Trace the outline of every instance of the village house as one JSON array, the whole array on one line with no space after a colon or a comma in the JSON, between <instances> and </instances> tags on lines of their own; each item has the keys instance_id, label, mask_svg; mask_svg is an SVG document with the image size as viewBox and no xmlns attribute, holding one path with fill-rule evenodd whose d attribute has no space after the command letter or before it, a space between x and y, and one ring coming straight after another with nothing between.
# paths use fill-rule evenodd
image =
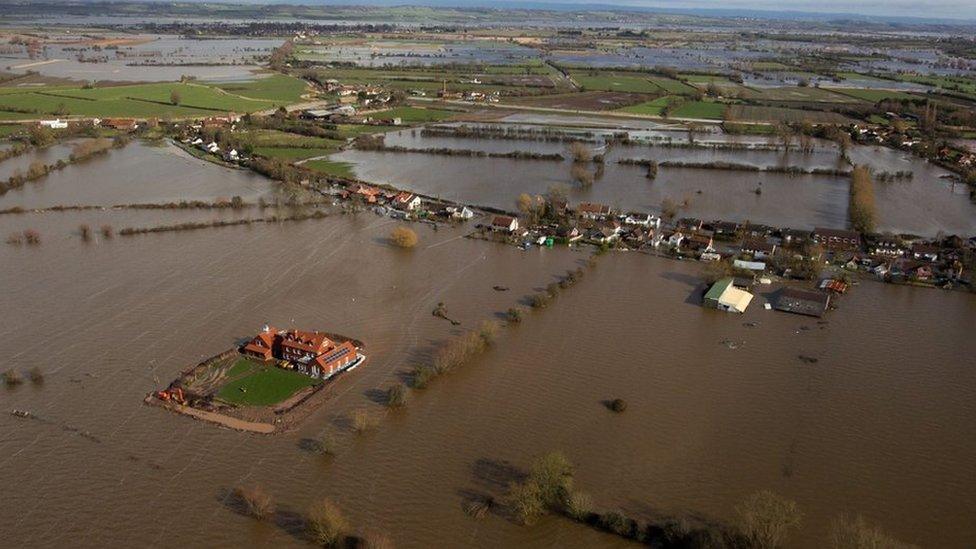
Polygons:
<instances>
[{"instance_id":1,"label":"village house","mask_svg":"<svg viewBox=\"0 0 976 549\"><path fill-rule=\"evenodd\" d=\"M446 206L445 211L446 215L454 219L467 220L473 218L475 214L473 210L466 206Z\"/></svg>"},{"instance_id":2,"label":"village house","mask_svg":"<svg viewBox=\"0 0 976 549\"><path fill-rule=\"evenodd\" d=\"M723 221L716 221L711 224L713 232L716 238L725 239L731 239L736 236L740 228L739 224L733 222Z\"/></svg>"},{"instance_id":3,"label":"village house","mask_svg":"<svg viewBox=\"0 0 976 549\"><path fill-rule=\"evenodd\" d=\"M788 228L781 231L781 238L784 245L795 246L802 245L811 239L811 233L812 232L798 229L790 229Z\"/></svg>"},{"instance_id":4,"label":"village house","mask_svg":"<svg viewBox=\"0 0 976 549\"><path fill-rule=\"evenodd\" d=\"M406 192L399 192L393 199L393 204L396 208L407 211L412 211L418 209L422 203L420 197L414 194Z\"/></svg>"},{"instance_id":5,"label":"village house","mask_svg":"<svg viewBox=\"0 0 976 549\"><path fill-rule=\"evenodd\" d=\"M666 241L669 246L673 248L679 248L684 240L686 236L680 230L676 230L667 235Z\"/></svg>"},{"instance_id":6,"label":"village house","mask_svg":"<svg viewBox=\"0 0 976 549\"><path fill-rule=\"evenodd\" d=\"M826 312L830 299L830 295L823 292L786 287L781 290L773 306L778 310L798 314L817 317L821 317Z\"/></svg>"},{"instance_id":7,"label":"village house","mask_svg":"<svg viewBox=\"0 0 976 549\"><path fill-rule=\"evenodd\" d=\"M629 213L622 217L622 221L626 224L647 227L659 228L661 222L660 217L645 213Z\"/></svg>"},{"instance_id":8,"label":"village house","mask_svg":"<svg viewBox=\"0 0 976 549\"><path fill-rule=\"evenodd\" d=\"M900 257L905 254L905 249L902 245L901 241L894 237L888 236L880 236L869 246L869 250L872 255L887 257Z\"/></svg>"},{"instance_id":9,"label":"village house","mask_svg":"<svg viewBox=\"0 0 976 549\"><path fill-rule=\"evenodd\" d=\"M711 232L707 231L698 231L690 234L682 240L682 246L685 250L701 254L707 253L715 251L713 247L713 236Z\"/></svg>"},{"instance_id":10,"label":"village house","mask_svg":"<svg viewBox=\"0 0 976 549\"><path fill-rule=\"evenodd\" d=\"M773 256L777 248L776 244L772 243L765 239L755 238L746 238L743 242L740 248L743 253L749 254L756 259L764 259Z\"/></svg>"},{"instance_id":11,"label":"village house","mask_svg":"<svg viewBox=\"0 0 976 549\"><path fill-rule=\"evenodd\" d=\"M915 243L912 247L911 253L913 258L917 260L931 262L936 262L939 258L940 248L935 245L927 243Z\"/></svg>"},{"instance_id":12,"label":"village house","mask_svg":"<svg viewBox=\"0 0 976 549\"><path fill-rule=\"evenodd\" d=\"M133 131L138 128L138 125L134 119L126 118L107 118L101 121L101 126L107 127L121 131Z\"/></svg>"},{"instance_id":13,"label":"village house","mask_svg":"<svg viewBox=\"0 0 976 549\"><path fill-rule=\"evenodd\" d=\"M47 127L53 129L66 129L68 126L68 122L62 120L60 118L52 120L42 120L37 123L43 127Z\"/></svg>"},{"instance_id":14,"label":"village house","mask_svg":"<svg viewBox=\"0 0 976 549\"><path fill-rule=\"evenodd\" d=\"M383 192L378 188L363 184L357 183L350 191L351 193L364 197L367 203L376 203L378 198Z\"/></svg>"},{"instance_id":15,"label":"village house","mask_svg":"<svg viewBox=\"0 0 976 549\"><path fill-rule=\"evenodd\" d=\"M860 248L861 240L861 234L855 231L820 228L816 228L813 233L812 237L815 242L825 248L826 250L834 252L839 251L855 251Z\"/></svg>"},{"instance_id":16,"label":"village house","mask_svg":"<svg viewBox=\"0 0 976 549\"><path fill-rule=\"evenodd\" d=\"M610 215L611 211L610 207L602 204L585 202L581 202L576 209L576 213L580 216L586 219L597 220L601 220L606 218Z\"/></svg>"},{"instance_id":17,"label":"village house","mask_svg":"<svg viewBox=\"0 0 976 549\"><path fill-rule=\"evenodd\" d=\"M677 229L688 232L692 232L697 231L702 229L704 223L702 220L695 218L680 218L676 224Z\"/></svg>"},{"instance_id":18,"label":"village house","mask_svg":"<svg viewBox=\"0 0 976 549\"><path fill-rule=\"evenodd\" d=\"M510 234L516 232L519 227L518 219L510 216L499 215L494 216L489 226L492 231L505 232Z\"/></svg>"}]
</instances>

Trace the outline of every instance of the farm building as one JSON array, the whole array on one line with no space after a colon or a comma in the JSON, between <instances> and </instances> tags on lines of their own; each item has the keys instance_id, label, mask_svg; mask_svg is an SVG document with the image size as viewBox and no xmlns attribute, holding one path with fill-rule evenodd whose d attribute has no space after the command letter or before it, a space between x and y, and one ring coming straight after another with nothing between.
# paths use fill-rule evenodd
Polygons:
<instances>
[{"instance_id":1,"label":"farm building","mask_svg":"<svg viewBox=\"0 0 976 549\"><path fill-rule=\"evenodd\" d=\"M707 308L711 308L729 312L744 313L753 298L753 294L735 287L733 278L728 277L720 280L713 284L704 297L703 306Z\"/></svg>"},{"instance_id":2,"label":"farm building","mask_svg":"<svg viewBox=\"0 0 976 549\"><path fill-rule=\"evenodd\" d=\"M823 292L790 288L784 288L780 293L775 302L774 306L777 310L816 317L820 317L826 312L830 299L830 295Z\"/></svg>"}]
</instances>

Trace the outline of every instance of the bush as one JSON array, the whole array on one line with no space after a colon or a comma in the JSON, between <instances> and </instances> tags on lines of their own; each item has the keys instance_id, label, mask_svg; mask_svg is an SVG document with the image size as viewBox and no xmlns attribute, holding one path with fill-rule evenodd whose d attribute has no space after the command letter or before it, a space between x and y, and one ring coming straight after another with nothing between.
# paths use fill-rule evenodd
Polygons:
<instances>
[{"instance_id":1,"label":"bush","mask_svg":"<svg viewBox=\"0 0 976 549\"><path fill-rule=\"evenodd\" d=\"M861 516L855 517L839 517L832 522L830 532L830 546L834 549L909 549L915 546L901 542L890 537L877 527L870 524Z\"/></svg>"},{"instance_id":2,"label":"bush","mask_svg":"<svg viewBox=\"0 0 976 549\"><path fill-rule=\"evenodd\" d=\"M406 403L406 389L404 385L399 383L392 386L387 390L386 403L389 408L398 408L403 407Z\"/></svg>"},{"instance_id":3,"label":"bush","mask_svg":"<svg viewBox=\"0 0 976 549\"><path fill-rule=\"evenodd\" d=\"M30 229L23 231L24 240L27 244L32 245L37 245L41 243L40 235L37 231Z\"/></svg>"},{"instance_id":4,"label":"bush","mask_svg":"<svg viewBox=\"0 0 976 549\"><path fill-rule=\"evenodd\" d=\"M576 491L570 495L566 502L566 514L571 518L578 521L584 521L589 516L592 506L590 498L588 495L582 492Z\"/></svg>"},{"instance_id":5,"label":"bush","mask_svg":"<svg viewBox=\"0 0 976 549\"><path fill-rule=\"evenodd\" d=\"M508 309L506 313L506 319L511 323L520 323L522 319L522 310L517 307L513 307Z\"/></svg>"},{"instance_id":6,"label":"bush","mask_svg":"<svg viewBox=\"0 0 976 549\"><path fill-rule=\"evenodd\" d=\"M534 295L530 297L530 303L531 307L538 309L544 308L548 306L552 299L551 295L547 293L543 292Z\"/></svg>"},{"instance_id":7,"label":"bush","mask_svg":"<svg viewBox=\"0 0 976 549\"><path fill-rule=\"evenodd\" d=\"M790 530L798 526L802 518L802 514L794 501L783 498L769 491L761 491L752 495L744 502L736 507L737 523L738 529L750 547L757 549L772 549L782 546Z\"/></svg>"},{"instance_id":8,"label":"bush","mask_svg":"<svg viewBox=\"0 0 976 549\"><path fill-rule=\"evenodd\" d=\"M274 504L271 496L264 491L260 486L255 486L247 487L239 486L234 489L233 495L243 507L246 513L250 516L259 519L265 519L271 516L274 512Z\"/></svg>"},{"instance_id":9,"label":"bush","mask_svg":"<svg viewBox=\"0 0 976 549\"><path fill-rule=\"evenodd\" d=\"M617 413L621 413L627 409L627 403L624 399L616 398L608 403L608 408L612 411Z\"/></svg>"},{"instance_id":10,"label":"bush","mask_svg":"<svg viewBox=\"0 0 976 549\"><path fill-rule=\"evenodd\" d=\"M356 433L362 434L370 430L375 427L377 423L376 419L372 417L367 409L363 408L356 411L353 418L353 427Z\"/></svg>"},{"instance_id":11,"label":"bush","mask_svg":"<svg viewBox=\"0 0 976 549\"><path fill-rule=\"evenodd\" d=\"M407 227L397 227L390 233L390 239L393 244L401 248L412 248L416 246L419 240L417 234L411 229Z\"/></svg>"},{"instance_id":12,"label":"bush","mask_svg":"<svg viewBox=\"0 0 976 549\"><path fill-rule=\"evenodd\" d=\"M520 523L528 525L532 523L544 514L545 508L542 502L539 486L535 483L531 481L513 484L509 489L508 504L511 508L516 518Z\"/></svg>"},{"instance_id":13,"label":"bush","mask_svg":"<svg viewBox=\"0 0 976 549\"><path fill-rule=\"evenodd\" d=\"M10 386L14 386L22 384L24 380L22 375L17 371L13 369L9 369L3 373L2 378L5 385Z\"/></svg>"},{"instance_id":14,"label":"bush","mask_svg":"<svg viewBox=\"0 0 976 549\"><path fill-rule=\"evenodd\" d=\"M622 536L626 536L628 531L628 519L620 513L616 511L610 511L600 516L599 523L600 527L608 531Z\"/></svg>"},{"instance_id":15,"label":"bush","mask_svg":"<svg viewBox=\"0 0 976 549\"><path fill-rule=\"evenodd\" d=\"M44 376L42 372L39 367L34 367L29 371L29 376L32 383L37 384L42 384L44 381Z\"/></svg>"},{"instance_id":16,"label":"bush","mask_svg":"<svg viewBox=\"0 0 976 549\"><path fill-rule=\"evenodd\" d=\"M85 241L89 241L91 237L91 227L86 224L81 224L79 227L79 231L82 239Z\"/></svg>"},{"instance_id":17,"label":"bush","mask_svg":"<svg viewBox=\"0 0 976 549\"><path fill-rule=\"evenodd\" d=\"M427 387L429 383L437 374L436 370L433 367L425 365L418 365L420 366L415 366L411 374L413 387L417 389L422 389Z\"/></svg>"},{"instance_id":18,"label":"bush","mask_svg":"<svg viewBox=\"0 0 976 549\"><path fill-rule=\"evenodd\" d=\"M107 224L101 226L101 232L104 238L109 239L113 237L114 233L113 227Z\"/></svg>"},{"instance_id":19,"label":"bush","mask_svg":"<svg viewBox=\"0 0 976 549\"><path fill-rule=\"evenodd\" d=\"M6 242L7 244L16 245L21 245L23 242L23 237L21 233L12 233L7 237Z\"/></svg>"},{"instance_id":20,"label":"bush","mask_svg":"<svg viewBox=\"0 0 976 549\"><path fill-rule=\"evenodd\" d=\"M343 542L349 529L348 523L341 511L335 503L328 499L322 499L311 506L308 511L306 526L307 533L312 542L324 547L337 547Z\"/></svg>"}]
</instances>

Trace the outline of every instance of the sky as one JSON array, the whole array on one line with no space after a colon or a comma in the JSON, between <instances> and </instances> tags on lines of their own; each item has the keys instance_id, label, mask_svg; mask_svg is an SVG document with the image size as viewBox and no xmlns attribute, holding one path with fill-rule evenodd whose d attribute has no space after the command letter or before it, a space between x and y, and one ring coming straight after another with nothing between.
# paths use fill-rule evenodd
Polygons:
<instances>
[{"instance_id":1,"label":"sky","mask_svg":"<svg viewBox=\"0 0 976 549\"><path fill-rule=\"evenodd\" d=\"M972 20L976 19L976 0L601 0L533 0L537 3L584 4L596 4L600 3L651 8L742 10L794 11L816 13L859 14L872 16L938 18Z\"/></svg>"}]
</instances>

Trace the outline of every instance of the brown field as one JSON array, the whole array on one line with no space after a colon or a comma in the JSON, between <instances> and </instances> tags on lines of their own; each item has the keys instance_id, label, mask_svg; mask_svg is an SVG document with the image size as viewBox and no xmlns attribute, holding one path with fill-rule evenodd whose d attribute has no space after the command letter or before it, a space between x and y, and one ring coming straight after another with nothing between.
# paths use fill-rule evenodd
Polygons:
<instances>
[{"instance_id":1,"label":"brown field","mask_svg":"<svg viewBox=\"0 0 976 549\"><path fill-rule=\"evenodd\" d=\"M515 99L510 102L514 104L538 107L577 110L612 110L640 103L646 100L647 96L636 94L617 92L592 91L590 92Z\"/></svg>"}]
</instances>

